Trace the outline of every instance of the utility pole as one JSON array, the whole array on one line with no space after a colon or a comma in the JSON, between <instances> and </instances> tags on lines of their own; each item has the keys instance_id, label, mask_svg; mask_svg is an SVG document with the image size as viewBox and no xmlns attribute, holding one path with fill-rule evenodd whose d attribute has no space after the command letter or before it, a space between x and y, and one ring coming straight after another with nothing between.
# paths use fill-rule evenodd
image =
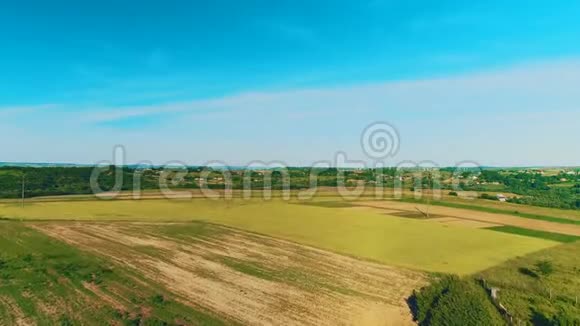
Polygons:
<instances>
[{"instance_id":1,"label":"utility pole","mask_svg":"<svg viewBox=\"0 0 580 326\"><path fill-rule=\"evenodd\" d=\"M25 174L22 175L22 180L21 199L21 208L24 208L25 189Z\"/></svg>"},{"instance_id":2,"label":"utility pole","mask_svg":"<svg viewBox=\"0 0 580 326\"><path fill-rule=\"evenodd\" d=\"M433 196L432 181L432 176L430 172L429 173L427 179L427 187L432 190L430 190L429 193L423 189L423 179L421 175L421 198L423 198L423 195L427 193L426 207L426 211L425 212L420 209L417 207L414 208L421 213L424 217L428 219L430 218L431 198L430 196Z\"/></svg>"}]
</instances>

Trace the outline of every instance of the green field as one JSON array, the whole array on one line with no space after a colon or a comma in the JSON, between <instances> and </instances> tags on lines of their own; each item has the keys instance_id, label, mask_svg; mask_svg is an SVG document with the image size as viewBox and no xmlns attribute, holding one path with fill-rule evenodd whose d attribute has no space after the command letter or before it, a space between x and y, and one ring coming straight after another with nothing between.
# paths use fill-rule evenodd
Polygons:
<instances>
[{"instance_id":1,"label":"green field","mask_svg":"<svg viewBox=\"0 0 580 326\"><path fill-rule=\"evenodd\" d=\"M566 243L574 242L580 240L580 237L576 236L556 233L542 231L523 228L512 226L499 226L495 227L491 227L486 229L491 230L502 232L521 235L538 238L561 242Z\"/></svg>"},{"instance_id":2,"label":"green field","mask_svg":"<svg viewBox=\"0 0 580 326\"><path fill-rule=\"evenodd\" d=\"M503 262L510 258L553 246L556 242L485 230L440 225L433 223L338 207L321 207L276 201L265 202L258 200L246 201L240 200L230 201L203 199L195 199L190 201L170 200L54 202L44 203L28 203L23 209L17 204L0 204L0 217L33 220L97 220L186 221L200 220L225 225L289 240L392 265L427 271L467 274L479 271Z\"/></svg>"},{"instance_id":3,"label":"green field","mask_svg":"<svg viewBox=\"0 0 580 326\"><path fill-rule=\"evenodd\" d=\"M536 325L580 325L580 297L580 242L576 241L513 259L505 263L478 274L477 276L485 279L489 285L500 289L499 296L500 301L514 316L514 322L532 322ZM552 268L543 274L537 265L542 262L548 262ZM552 321L557 317L561 319L557 322Z\"/></svg>"}]
</instances>

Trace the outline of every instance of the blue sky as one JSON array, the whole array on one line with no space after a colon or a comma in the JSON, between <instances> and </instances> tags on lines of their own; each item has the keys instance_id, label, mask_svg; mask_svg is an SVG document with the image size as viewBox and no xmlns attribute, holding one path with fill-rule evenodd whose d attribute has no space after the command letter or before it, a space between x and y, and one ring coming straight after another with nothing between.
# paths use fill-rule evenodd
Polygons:
<instances>
[{"instance_id":1,"label":"blue sky","mask_svg":"<svg viewBox=\"0 0 580 326\"><path fill-rule=\"evenodd\" d=\"M580 1L568 1L268 1L23 1L0 4L0 145L3 149L0 161L63 162L92 163L109 158L116 143L125 146L128 162L147 160L160 164L175 159L194 165L217 159L233 165L243 165L254 160L281 160L293 165L308 165L317 160L332 160L336 151L345 151L351 159L366 159L359 145L361 131L373 121L389 121L400 133L400 152L386 163L392 164L402 160L431 160L443 166L470 159L484 165L579 165L580 115Z\"/></svg>"}]
</instances>

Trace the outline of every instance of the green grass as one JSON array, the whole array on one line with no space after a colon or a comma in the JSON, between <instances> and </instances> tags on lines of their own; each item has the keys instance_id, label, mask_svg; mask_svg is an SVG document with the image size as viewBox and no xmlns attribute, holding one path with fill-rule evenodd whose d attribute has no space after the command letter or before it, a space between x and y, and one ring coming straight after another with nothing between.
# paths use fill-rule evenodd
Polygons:
<instances>
[{"instance_id":1,"label":"green grass","mask_svg":"<svg viewBox=\"0 0 580 326\"><path fill-rule=\"evenodd\" d=\"M576 305L576 298L580 292L580 242L576 242L564 244L514 259L476 275L485 279L489 286L500 288L499 297L500 301L515 317L515 321L532 323L534 320L538 325L542 321L551 320L554 316L564 314L577 317L577 326L580 321L580 303ZM544 276L538 269L538 263L548 261L553 267L553 273Z\"/></svg>"},{"instance_id":2,"label":"green grass","mask_svg":"<svg viewBox=\"0 0 580 326\"><path fill-rule=\"evenodd\" d=\"M223 256L218 259L218 261L227 266L239 272L256 277L263 279L272 281L276 280L275 271L264 266L256 262L252 262L225 256Z\"/></svg>"},{"instance_id":3,"label":"green grass","mask_svg":"<svg viewBox=\"0 0 580 326\"><path fill-rule=\"evenodd\" d=\"M259 200L244 201L240 200L232 201L201 199L191 201L167 200L64 202L36 203L23 208L0 204L0 215L21 219L40 220L91 220L186 221L203 221L231 226L241 229L306 244L344 254L397 266L426 271L467 274L491 267L510 258L545 248L557 244L550 241L519 236L486 230L453 227L417 220L396 217L368 211L348 210L340 208L297 205L277 200L267 202ZM184 232L183 236L188 237L193 232L206 232L201 229Z\"/></svg>"},{"instance_id":4,"label":"green grass","mask_svg":"<svg viewBox=\"0 0 580 326\"><path fill-rule=\"evenodd\" d=\"M566 182L568 183L565 183L549 184L550 189L551 188L570 188L574 187L576 183L574 182Z\"/></svg>"},{"instance_id":5,"label":"green grass","mask_svg":"<svg viewBox=\"0 0 580 326\"><path fill-rule=\"evenodd\" d=\"M557 233L535 230L523 228L512 226L497 226L488 228L486 229L491 230L502 232L521 235L525 236L538 238L550 240L559 242L566 243L572 242L580 240L580 237L576 236Z\"/></svg>"},{"instance_id":6,"label":"green grass","mask_svg":"<svg viewBox=\"0 0 580 326\"><path fill-rule=\"evenodd\" d=\"M223 323L209 314L189 308L175 301L161 286L147 281L132 271L126 270L103 259L81 251L47 236L18 222L0 222L0 300L5 304L0 304L0 324L7 325L23 322L16 317L20 314L29 322L45 325L54 324L109 324L113 323L128 324L142 323L146 325L159 325L180 320L195 324L219 325ZM87 283L93 285L102 293L122 304L124 308L106 304L97 294L86 287ZM141 308L150 309L151 313L147 316L141 315ZM164 297L163 303L150 299ZM45 307L58 307L57 311Z\"/></svg>"},{"instance_id":7,"label":"green grass","mask_svg":"<svg viewBox=\"0 0 580 326\"><path fill-rule=\"evenodd\" d=\"M506 190L506 186L502 184L495 185L493 184L489 184L485 185L480 185L482 191L488 191L492 192L493 191L497 192L500 191L504 191Z\"/></svg>"},{"instance_id":8,"label":"green grass","mask_svg":"<svg viewBox=\"0 0 580 326\"><path fill-rule=\"evenodd\" d=\"M455 208L467 209L484 212L491 213L502 214L506 214L520 217L551 222L565 224L580 225L580 220L576 220L572 219L557 217L542 215L520 212L516 210L508 210L482 206L465 204L458 203L454 202L442 201L431 201L430 203L434 205ZM404 198L399 201L414 203L427 203L427 201L423 199Z\"/></svg>"}]
</instances>

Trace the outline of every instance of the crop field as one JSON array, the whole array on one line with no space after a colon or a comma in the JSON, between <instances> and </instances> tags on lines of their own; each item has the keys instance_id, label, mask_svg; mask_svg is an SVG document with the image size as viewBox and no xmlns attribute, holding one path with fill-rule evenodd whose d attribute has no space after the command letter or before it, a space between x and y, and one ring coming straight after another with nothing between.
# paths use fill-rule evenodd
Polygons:
<instances>
[{"instance_id":1,"label":"crop field","mask_svg":"<svg viewBox=\"0 0 580 326\"><path fill-rule=\"evenodd\" d=\"M580 221L566 219L544 220L537 218L532 218L520 217L509 214L490 213L483 211L460 208L433 205L429 207L429 212L435 216L442 217L449 217L466 221L473 221L492 224L489 226L506 225L531 229L540 231L557 233L575 236L580 236ZM385 209L389 211L389 214L397 214L392 211L412 213L416 215L422 215L418 210L427 211L427 205L420 203L413 203L390 200L384 201L368 201L354 202L355 205L377 209Z\"/></svg>"},{"instance_id":2,"label":"crop field","mask_svg":"<svg viewBox=\"0 0 580 326\"><path fill-rule=\"evenodd\" d=\"M411 317L405 301L413 289L426 284L427 276L422 273L360 260L288 242L202 222L186 223L167 223L115 222L111 223L45 222L25 223L4 221L0 223L0 245L7 250L3 252L0 267L0 324L30 325L91 323L143 325L241 324L264 325L276 323L291 325L377 324L386 320L398 325L411 324Z\"/></svg>"},{"instance_id":3,"label":"crop field","mask_svg":"<svg viewBox=\"0 0 580 326\"><path fill-rule=\"evenodd\" d=\"M117 264L139 272L147 279L155 280L177 295L182 303L189 306L200 306L215 313L225 320L245 324L294 324L335 325L345 321L352 324L369 323L378 320L389 320L405 323L411 322L404 299L416 287L425 283L425 276L421 273L363 261L292 243L228 228L199 222L162 224L150 223L118 223L34 223L34 228L75 247L109 259Z\"/></svg>"},{"instance_id":4,"label":"crop field","mask_svg":"<svg viewBox=\"0 0 580 326\"><path fill-rule=\"evenodd\" d=\"M407 300L413 291L429 284L437 273L456 274L468 277L484 274L491 280L513 261L560 248L562 242L577 244L576 225L452 207L431 206L428 220L416 208L425 209L421 204L390 200L374 201L369 198L348 202L328 193L311 201L291 201L236 198L232 200L197 198L161 199L155 192L140 200L106 200L80 196L44 198L24 202L7 201L0 205L0 248L0 324L35 325L51 324L74 325L80 322L135 325L204 325L237 324L334 325L338 324L367 325L404 325L413 323Z\"/></svg>"},{"instance_id":5,"label":"crop field","mask_svg":"<svg viewBox=\"0 0 580 326\"><path fill-rule=\"evenodd\" d=\"M559 221L568 220L572 223L580 223L580 210L568 210L534 206L489 200L474 198L470 197L469 192L459 192L459 196L450 196L442 192L440 200L431 201L432 205L456 208L460 208L498 214L503 214L542 220L554 220ZM135 195L131 190L114 195L116 200L152 199L164 199L168 198L178 200L213 198L224 197L224 192L220 190L213 190L209 193L204 193L198 189L180 190L165 194L157 190L144 190ZM347 201L351 202L362 201L372 201L394 199L393 189L384 189L382 194L377 195L373 189L367 189L360 194L356 195L341 194L334 188L320 187L312 196L309 201ZM65 195L67 196L57 196L37 197L26 200L31 203L46 202L95 201L95 195ZM402 191L403 201L414 203L424 203L425 199L414 200L414 192L406 189ZM251 197L257 199L264 198L265 194L262 190L252 190ZM233 190L231 196L238 199L245 198L246 194L241 190ZM306 191L291 190L290 197L296 198ZM272 198L278 198L282 197L281 191L271 191ZM13 199L0 199L0 203L18 203ZM99 198L111 198L112 194L106 193L96 195ZM430 195L430 191L424 191L423 196L426 197ZM504 191L503 194L510 195Z\"/></svg>"},{"instance_id":6,"label":"crop field","mask_svg":"<svg viewBox=\"0 0 580 326\"><path fill-rule=\"evenodd\" d=\"M340 253L404 268L433 272L445 272L463 275L485 269L514 257L555 245L556 242L468 227L445 225L383 214L379 212L349 209L350 204L324 207L324 202L305 205L274 200L266 202L259 200L237 200L231 201L204 199L191 200L87 201L29 203L22 208L16 204L0 204L0 215L17 219L31 220L128 221L166 222L201 221L221 224L274 237L288 240Z\"/></svg>"}]
</instances>

